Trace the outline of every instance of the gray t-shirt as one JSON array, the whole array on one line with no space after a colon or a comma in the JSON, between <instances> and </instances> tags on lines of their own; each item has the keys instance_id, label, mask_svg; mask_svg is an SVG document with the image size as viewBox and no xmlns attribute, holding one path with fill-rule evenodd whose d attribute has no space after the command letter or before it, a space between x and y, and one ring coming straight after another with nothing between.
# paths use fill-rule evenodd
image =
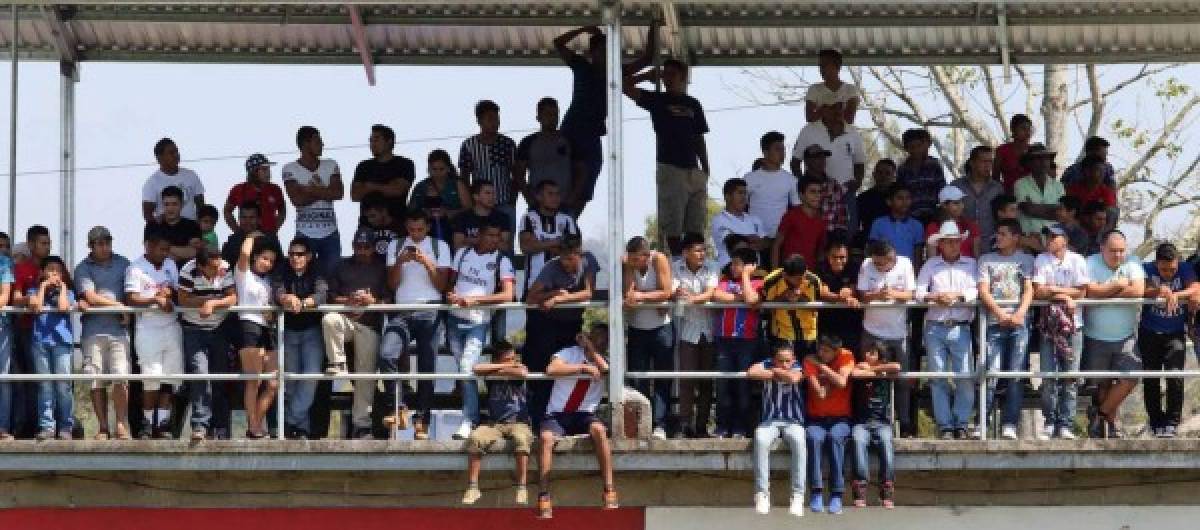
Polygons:
<instances>
[{"instance_id":1,"label":"gray t-shirt","mask_svg":"<svg viewBox=\"0 0 1200 530\"><path fill-rule=\"evenodd\" d=\"M548 291L565 290L571 293L582 291L585 286L584 279L589 277L594 289L596 276L600 266L595 257L589 252L584 252L580 271L573 273L567 272L561 262L561 258L553 258L543 266L535 281L540 284ZM551 319L563 321L576 321L582 319L584 309L555 309L544 313Z\"/></svg>"},{"instance_id":2,"label":"gray t-shirt","mask_svg":"<svg viewBox=\"0 0 1200 530\"><path fill-rule=\"evenodd\" d=\"M119 302L124 300L126 271L130 264L127 259L114 253L110 261L102 264L94 260L90 255L82 260L76 267L74 273L74 284L78 299L84 300L86 290L93 290L97 294ZM120 324L120 314L95 314L82 316L82 338L100 335L107 335L117 337L128 337L128 328Z\"/></svg>"},{"instance_id":3,"label":"gray t-shirt","mask_svg":"<svg viewBox=\"0 0 1200 530\"><path fill-rule=\"evenodd\" d=\"M539 131L529 135L522 139L517 148L516 161L526 162L529 172L527 183L530 190L535 190L538 183L544 180L551 180L558 184L561 195L565 199L570 196L572 180L572 156L570 144L565 136L560 133L547 134Z\"/></svg>"},{"instance_id":4,"label":"gray t-shirt","mask_svg":"<svg viewBox=\"0 0 1200 530\"><path fill-rule=\"evenodd\" d=\"M1033 274L1034 257L1024 252L1019 251L1007 257L995 252L986 254L978 260L980 282L986 281L993 298L998 301L1020 300L1024 293L1024 282L1032 280ZM1015 308L1017 304L1000 304L1002 308L1011 309ZM988 314L989 324L992 316Z\"/></svg>"}]
</instances>

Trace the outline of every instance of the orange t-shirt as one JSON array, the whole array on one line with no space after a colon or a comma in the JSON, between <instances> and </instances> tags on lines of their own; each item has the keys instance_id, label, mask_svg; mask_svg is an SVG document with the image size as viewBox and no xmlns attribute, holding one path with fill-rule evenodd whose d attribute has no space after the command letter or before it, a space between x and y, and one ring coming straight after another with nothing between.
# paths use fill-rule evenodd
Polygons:
<instances>
[{"instance_id":1,"label":"orange t-shirt","mask_svg":"<svg viewBox=\"0 0 1200 530\"><path fill-rule=\"evenodd\" d=\"M809 418L824 418L851 417L851 398L852 388L849 382L845 387L839 388L831 384L826 384L827 392L824 398L819 398L815 390L810 385L807 390L807 409ZM850 350L842 348L829 366L832 370L839 371L846 366L853 366L855 362L854 357ZM817 375L821 372L817 365L806 358L804 362L804 373L806 377Z\"/></svg>"}]
</instances>

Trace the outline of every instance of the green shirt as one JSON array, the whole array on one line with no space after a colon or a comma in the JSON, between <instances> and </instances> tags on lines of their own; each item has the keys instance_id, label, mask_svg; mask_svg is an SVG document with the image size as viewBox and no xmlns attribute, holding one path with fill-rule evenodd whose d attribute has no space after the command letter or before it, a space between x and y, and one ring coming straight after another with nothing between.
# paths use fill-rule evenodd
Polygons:
<instances>
[{"instance_id":1,"label":"green shirt","mask_svg":"<svg viewBox=\"0 0 1200 530\"><path fill-rule=\"evenodd\" d=\"M1065 195L1065 189L1060 181L1048 176L1044 189L1038 186L1033 176L1027 176L1018 180L1014 186L1014 194L1018 203L1027 202L1040 205L1057 205L1060 198ZM1027 234L1034 233L1040 233L1043 227L1055 222L1051 220L1046 220L1029 216L1022 213L1019 218L1022 231Z\"/></svg>"}]
</instances>

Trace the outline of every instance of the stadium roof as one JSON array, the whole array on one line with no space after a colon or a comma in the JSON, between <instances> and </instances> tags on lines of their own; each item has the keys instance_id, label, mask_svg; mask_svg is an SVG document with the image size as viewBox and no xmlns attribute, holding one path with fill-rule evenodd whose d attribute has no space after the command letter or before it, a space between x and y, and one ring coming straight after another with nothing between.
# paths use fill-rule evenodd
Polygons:
<instances>
[{"instance_id":1,"label":"stadium roof","mask_svg":"<svg viewBox=\"0 0 1200 530\"><path fill-rule=\"evenodd\" d=\"M631 55L644 46L645 26L652 17L667 19L663 49L698 65L811 65L817 49L840 48L851 63L952 64L997 63L1160 62L1190 61L1200 55L1200 2L1136 0L1093 2L1016 1L968 2L938 0L722 2L679 0L654 2L632 1L623 2L624 52ZM427 0L378 4L349 2L336 4L235 2L202 4L169 3L21 5L20 9L20 58L77 61L146 61L242 63L451 64L537 65L557 63L551 39L573 26L601 23L601 1L556 2ZM8 21L0 21L0 40L7 51L13 29ZM9 10L0 7L0 17L9 18Z\"/></svg>"}]
</instances>

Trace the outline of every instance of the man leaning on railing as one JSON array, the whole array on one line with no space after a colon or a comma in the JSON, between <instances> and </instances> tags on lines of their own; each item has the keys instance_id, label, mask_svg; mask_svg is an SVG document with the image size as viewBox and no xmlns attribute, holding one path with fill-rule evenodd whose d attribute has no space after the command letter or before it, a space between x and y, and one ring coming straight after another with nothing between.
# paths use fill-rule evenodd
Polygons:
<instances>
[{"instance_id":1,"label":"man leaning on railing","mask_svg":"<svg viewBox=\"0 0 1200 530\"><path fill-rule=\"evenodd\" d=\"M76 267L73 274L79 309L123 307L124 278L130 263L128 259L113 252L111 234L105 226L95 226L86 234L90 252ZM129 375L131 356L128 325L131 314L83 314L81 318L82 327L81 344L83 360L82 371L86 374ZM129 384L125 381L92 382L91 396L98 427L95 440L107 440L111 436L120 440L131 439L128 415ZM110 430L108 415L108 385L113 389L111 394L115 420L115 430ZM9 410L0 399L0 415ZM5 427L0 421L0 430Z\"/></svg>"}]
</instances>

